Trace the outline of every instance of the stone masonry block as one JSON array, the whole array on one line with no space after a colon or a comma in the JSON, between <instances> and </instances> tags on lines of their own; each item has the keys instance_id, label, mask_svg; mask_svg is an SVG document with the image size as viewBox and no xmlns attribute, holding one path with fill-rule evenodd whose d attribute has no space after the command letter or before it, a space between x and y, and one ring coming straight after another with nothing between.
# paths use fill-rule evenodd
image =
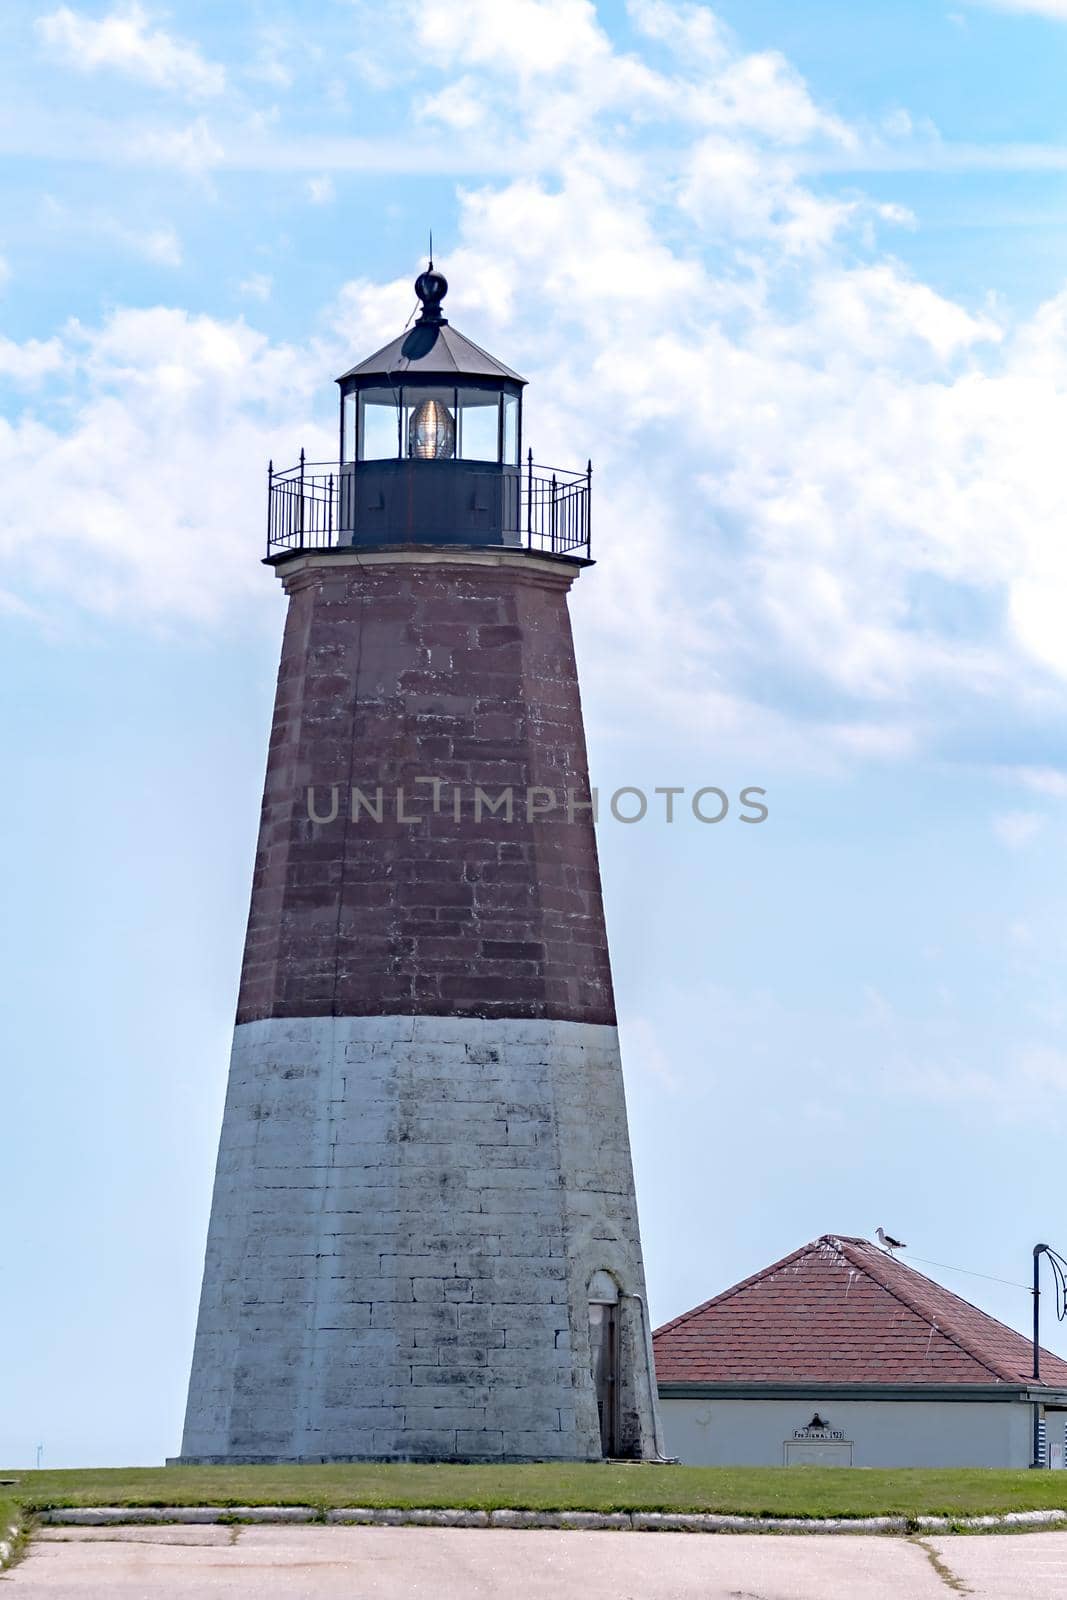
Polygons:
<instances>
[{"instance_id":1,"label":"stone masonry block","mask_svg":"<svg viewBox=\"0 0 1067 1600\"><path fill-rule=\"evenodd\" d=\"M187 1452L227 1459L239 1454L404 1459L595 1459L598 1450L589 1379L585 1287L592 1272L605 1267L644 1294L627 1145L605 1152L580 1065L591 1053L570 1043L579 1035L604 1051L612 1029L550 1020L419 1016L303 1019L292 1036L284 1019L262 1019L238 1027L233 1054L243 1096L239 1122L224 1126L187 1423ZM294 1040L308 1070L277 1084L278 1059L290 1061ZM622 1128L615 1102L600 1108L605 1127ZM499 1125L514 1143L488 1144L484 1130ZM241 1144L250 1127L262 1142Z\"/></svg>"}]
</instances>

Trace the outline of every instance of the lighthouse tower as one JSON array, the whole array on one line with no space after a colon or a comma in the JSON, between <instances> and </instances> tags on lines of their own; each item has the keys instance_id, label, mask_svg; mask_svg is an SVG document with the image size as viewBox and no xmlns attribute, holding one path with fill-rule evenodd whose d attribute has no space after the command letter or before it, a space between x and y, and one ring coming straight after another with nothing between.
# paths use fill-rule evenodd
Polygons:
<instances>
[{"instance_id":1,"label":"lighthouse tower","mask_svg":"<svg viewBox=\"0 0 1067 1600\"><path fill-rule=\"evenodd\" d=\"M589 563L590 474L540 470L521 454L523 379L450 327L441 308L448 284L432 267L415 284L422 311L412 329L341 377L340 461L270 472L269 559L289 596L181 1462L596 1459L655 1455L655 1395L649 1325L582 720L566 594Z\"/></svg>"}]
</instances>

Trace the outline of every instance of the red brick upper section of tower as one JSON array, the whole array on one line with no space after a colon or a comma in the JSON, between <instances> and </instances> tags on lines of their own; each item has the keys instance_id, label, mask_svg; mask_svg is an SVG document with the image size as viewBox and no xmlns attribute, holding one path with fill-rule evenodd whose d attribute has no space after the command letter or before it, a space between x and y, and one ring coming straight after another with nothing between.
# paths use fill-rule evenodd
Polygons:
<instances>
[{"instance_id":1,"label":"red brick upper section of tower","mask_svg":"<svg viewBox=\"0 0 1067 1600\"><path fill-rule=\"evenodd\" d=\"M364 563L332 553L304 559L285 576L290 602L281 660L237 1021L286 1016L412 1014L533 1017L611 1023L615 1018L594 828L588 811L577 805L568 819L564 796L590 797L585 742L566 595L574 570L561 563L502 553L487 560L380 559ZM512 791L512 820L475 809L477 788L493 799ZM559 800L551 813L527 816L530 790L551 791ZM353 787L372 799L382 790L382 821L350 805ZM329 817L336 789L337 816L315 823L307 806L312 787L316 816ZM418 779L441 779L435 815L432 786Z\"/></svg>"}]
</instances>

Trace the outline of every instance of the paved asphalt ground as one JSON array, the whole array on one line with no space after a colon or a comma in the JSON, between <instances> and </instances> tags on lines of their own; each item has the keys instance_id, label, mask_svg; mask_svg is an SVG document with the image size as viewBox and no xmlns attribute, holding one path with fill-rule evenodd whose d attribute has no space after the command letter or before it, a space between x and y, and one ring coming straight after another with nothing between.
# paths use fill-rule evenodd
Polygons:
<instances>
[{"instance_id":1,"label":"paved asphalt ground","mask_svg":"<svg viewBox=\"0 0 1067 1600\"><path fill-rule=\"evenodd\" d=\"M922 1542L873 1536L771 1536L394 1528L176 1526L163 1528L57 1529L40 1532L25 1559L0 1582L0 1595L22 1600L205 1600L231 1596L246 1600L503 1600L737 1600L949 1600L960 1592L984 1600L1058 1600L1067 1595L1067 1533L933 1538Z\"/></svg>"}]
</instances>

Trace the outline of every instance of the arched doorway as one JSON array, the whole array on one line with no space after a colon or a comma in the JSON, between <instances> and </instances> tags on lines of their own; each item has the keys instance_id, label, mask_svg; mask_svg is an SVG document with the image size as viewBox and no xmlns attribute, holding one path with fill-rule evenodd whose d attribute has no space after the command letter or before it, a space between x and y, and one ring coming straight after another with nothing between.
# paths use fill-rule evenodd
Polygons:
<instances>
[{"instance_id":1,"label":"arched doorway","mask_svg":"<svg viewBox=\"0 0 1067 1600\"><path fill-rule=\"evenodd\" d=\"M589 1316L591 1363L599 1417L602 1454L605 1459L619 1456L620 1408L619 1360L620 1356L619 1287L613 1276L606 1271L598 1271L592 1277L589 1288Z\"/></svg>"}]
</instances>

